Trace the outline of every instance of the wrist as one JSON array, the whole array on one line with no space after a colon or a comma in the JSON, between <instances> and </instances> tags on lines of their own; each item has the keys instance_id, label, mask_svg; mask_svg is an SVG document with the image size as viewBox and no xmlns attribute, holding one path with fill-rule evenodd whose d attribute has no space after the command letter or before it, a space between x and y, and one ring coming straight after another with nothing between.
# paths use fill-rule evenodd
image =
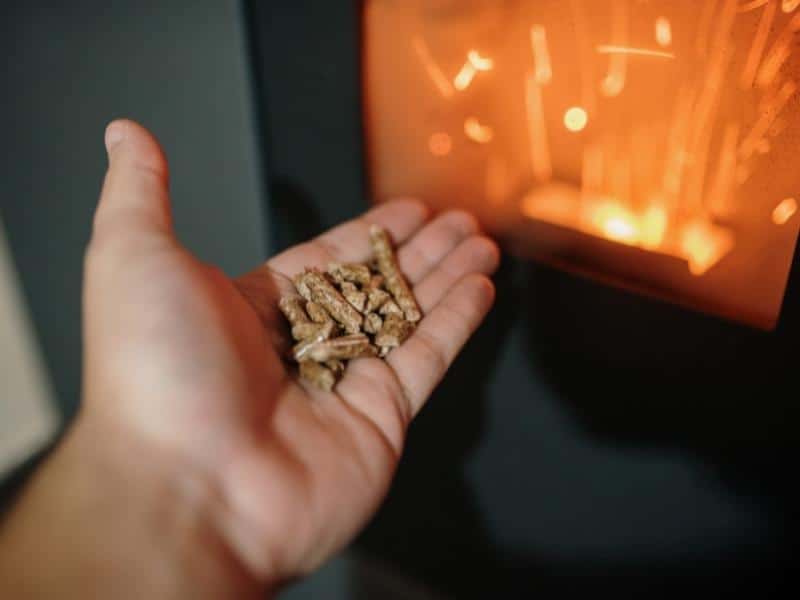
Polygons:
<instances>
[{"instance_id":1,"label":"wrist","mask_svg":"<svg viewBox=\"0 0 800 600\"><path fill-rule=\"evenodd\" d=\"M81 414L61 444L23 492L0 533L0 572L5 571L18 583L19 597L46 595L50 590L41 587L51 585L65 591L75 591L77 596L227 598L263 597L263 590L235 556L218 526L225 507L213 477L172 450L140 438L122 427L88 414ZM32 571L27 555L49 572L46 578Z\"/></svg>"}]
</instances>

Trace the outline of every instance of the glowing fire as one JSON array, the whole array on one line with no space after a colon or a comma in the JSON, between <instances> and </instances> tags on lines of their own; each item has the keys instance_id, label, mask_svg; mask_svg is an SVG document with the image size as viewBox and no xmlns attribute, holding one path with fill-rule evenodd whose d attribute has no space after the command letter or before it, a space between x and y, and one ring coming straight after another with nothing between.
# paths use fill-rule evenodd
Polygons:
<instances>
[{"instance_id":1,"label":"glowing fire","mask_svg":"<svg viewBox=\"0 0 800 600\"><path fill-rule=\"evenodd\" d=\"M742 4L735 0L708 2L699 17L698 56L705 61L705 75L698 79L696 90L685 86L678 93L666 143L662 179L642 180L638 171L652 153L647 150L652 143L643 129L639 134L640 146L630 148L631 156L620 156L616 137L587 141L583 156L581 203L558 206L527 198L521 209L528 217L554 221L608 240L683 258L694 275L702 275L730 251L734 240L728 231L713 224L707 210L729 210L731 194L750 177L752 157L771 152L769 137L787 103L797 91L797 83L792 78L773 85L778 73L788 58L794 33L800 31L800 13L794 15L770 43L779 9L788 14L800 7L800 0L753 0ZM756 30L738 76L742 90L765 89L760 114L750 126L730 121L725 128L714 172L708 177L714 116L731 63L728 40L737 16L761 10ZM660 49L631 46L631 8L626 0L612 0L611 27L609 41L593 47L596 54L608 57L608 67L598 90L609 99L620 95L626 86L630 58L675 60L673 23L664 15L655 19L655 40ZM555 77L546 27L535 22L528 30L532 64L525 83L531 169L535 181L541 184L551 181L553 170L544 91ZM478 74L495 69L495 58L468 49L465 61L451 81L446 77L419 36L413 45L428 75L444 98L456 91L466 91ZM465 138L477 144L489 144L495 137L494 127L471 116L464 121ZM567 132L585 132L590 116L585 106L571 106L562 117ZM447 133L434 133L428 142L431 155L446 156L452 151L453 141ZM791 197L776 206L771 216L775 224L786 224L799 208ZM579 0L571 0L577 35L585 35L586 24ZM648 200L632 204L633 186L645 181ZM582 97L591 103L592 88L582 83ZM590 63L582 59L584 69Z\"/></svg>"},{"instance_id":2,"label":"glowing fire","mask_svg":"<svg viewBox=\"0 0 800 600\"><path fill-rule=\"evenodd\" d=\"M442 209L459 196L511 250L612 277L715 305L738 302L732 290L757 276L776 298L789 241L799 228L800 197L781 199L794 193L787 166L791 140L799 137L800 0L565 0L561 2L448 2L448 10L421 9L419 3L375 1L365 3L378 25L369 35L367 65L371 136L375 155L377 196L386 197L399 191L429 196ZM756 292L747 292L753 305L762 301ZM422 146L424 168L415 168ZM562 184L570 189L546 197ZM546 233L538 241L532 232Z\"/></svg>"},{"instance_id":3,"label":"glowing fire","mask_svg":"<svg viewBox=\"0 0 800 600\"><path fill-rule=\"evenodd\" d=\"M688 225L684 229L681 242L684 253L687 258L690 272L697 277L703 275L725 255L729 252L733 245L733 239L731 234L717 228L706 222L699 221Z\"/></svg>"},{"instance_id":4,"label":"glowing fire","mask_svg":"<svg viewBox=\"0 0 800 600\"><path fill-rule=\"evenodd\" d=\"M689 271L694 276L702 276L723 259L734 247L734 236L726 229L701 218L675 227L670 236L670 216L664 205L652 204L641 212L634 211L615 199L600 196L585 198L566 189L555 187L532 192L522 201L521 210L526 217L577 230L589 235L685 260Z\"/></svg>"},{"instance_id":5,"label":"glowing fire","mask_svg":"<svg viewBox=\"0 0 800 600\"><path fill-rule=\"evenodd\" d=\"M600 204L592 210L589 218L596 229L602 233L607 239L636 246L640 240L640 229L636 216L618 204L609 202Z\"/></svg>"}]
</instances>

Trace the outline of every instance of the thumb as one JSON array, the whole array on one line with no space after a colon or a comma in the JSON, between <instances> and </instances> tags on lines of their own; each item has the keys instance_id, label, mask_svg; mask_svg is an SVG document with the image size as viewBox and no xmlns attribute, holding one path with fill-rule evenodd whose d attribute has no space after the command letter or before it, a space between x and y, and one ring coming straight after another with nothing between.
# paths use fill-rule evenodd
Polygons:
<instances>
[{"instance_id":1,"label":"thumb","mask_svg":"<svg viewBox=\"0 0 800 600\"><path fill-rule=\"evenodd\" d=\"M129 120L116 120L109 124L105 133L105 143L108 154L109 166L94 220L93 241L106 240L123 240L149 238L172 238L173 233L168 186L168 166L163 152L155 137L139 124Z\"/></svg>"}]
</instances>

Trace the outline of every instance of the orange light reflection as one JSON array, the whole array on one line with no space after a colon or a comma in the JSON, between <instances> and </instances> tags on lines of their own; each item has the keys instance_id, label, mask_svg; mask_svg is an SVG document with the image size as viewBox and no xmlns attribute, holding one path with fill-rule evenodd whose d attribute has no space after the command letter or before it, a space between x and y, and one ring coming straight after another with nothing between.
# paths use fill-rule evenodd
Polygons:
<instances>
[{"instance_id":1,"label":"orange light reflection","mask_svg":"<svg viewBox=\"0 0 800 600\"><path fill-rule=\"evenodd\" d=\"M790 13L794 11L800 4L800 0L782 0L782 9L784 13Z\"/></svg>"},{"instance_id":2,"label":"orange light reflection","mask_svg":"<svg viewBox=\"0 0 800 600\"><path fill-rule=\"evenodd\" d=\"M787 198L777 205L772 214L772 220L777 225L785 225L796 213L798 209L798 204L795 198Z\"/></svg>"},{"instance_id":3,"label":"orange light reflection","mask_svg":"<svg viewBox=\"0 0 800 600\"><path fill-rule=\"evenodd\" d=\"M572 132L578 132L583 130L587 126L588 120L588 116L585 110L580 107L572 107L565 112L564 119L565 128Z\"/></svg>"},{"instance_id":4,"label":"orange light reflection","mask_svg":"<svg viewBox=\"0 0 800 600\"><path fill-rule=\"evenodd\" d=\"M548 84L552 78L552 69L547 41L546 31L544 27L540 25L533 25L530 31L532 50L534 58L536 82L541 85Z\"/></svg>"},{"instance_id":5,"label":"orange light reflection","mask_svg":"<svg viewBox=\"0 0 800 600\"><path fill-rule=\"evenodd\" d=\"M705 273L730 251L733 246L733 239L731 234L719 228L714 228L711 224L704 221L699 221L688 225L684 229L682 237L682 248L688 261L689 269L692 275L701 276Z\"/></svg>"},{"instance_id":6,"label":"orange light reflection","mask_svg":"<svg viewBox=\"0 0 800 600\"><path fill-rule=\"evenodd\" d=\"M484 144L489 143L493 139L494 133L491 127L482 125L476 117L471 117L465 120L464 129L465 135L474 142Z\"/></svg>"},{"instance_id":7,"label":"orange light reflection","mask_svg":"<svg viewBox=\"0 0 800 600\"><path fill-rule=\"evenodd\" d=\"M428 145L430 153L434 156L439 157L447 156L452 150L452 139L447 133L441 132L437 132L430 136Z\"/></svg>"},{"instance_id":8,"label":"orange light reflection","mask_svg":"<svg viewBox=\"0 0 800 600\"><path fill-rule=\"evenodd\" d=\"M477 72L477 71L469 60L461 69L454 79L453 84L456 89L460 91L466 90L472 82Z\"/></svg>"},{"instance_id":9,"label":"orange light reflection","mask_svg":"<svg viewBox=\"0 0 800 600\"><path fill-rule=\"evenodd\" d=\"M621 55L636 56L671 59L675 59L675 55L671 52L624 46L600 45L595 48L599 54Z\"/></svg>"},{"instance_id":10,"label":"orange light reflection","mask_svg":"<svg viewBox=\"0 0 800 600\"><path fill-rule=\"evenodd\" d=\"M572 192L560 192L556 190L533 191L522 201L521 210L526 217L573 229L617 243L640 248L686 261L689 272L695 276L702 276L723 259L734 247L734 239L731 232L704 219L699 219L683 225L670 222L667 210L661 204L652 204L642 212L635 212L614 198L596 196L588 198Z\"/></svg>"},{"instance_id":11,"label":"orange light reflection","mask_svg":"<svg viewBox=\"0 0 800 600\"><path fill-rule=\"evenodd\" d=\"M656 40L659 45L663 47L669 47L672 43L672 30L670 21L665 17L659 17L656 21Z\"/></svg>"}]
</instances>

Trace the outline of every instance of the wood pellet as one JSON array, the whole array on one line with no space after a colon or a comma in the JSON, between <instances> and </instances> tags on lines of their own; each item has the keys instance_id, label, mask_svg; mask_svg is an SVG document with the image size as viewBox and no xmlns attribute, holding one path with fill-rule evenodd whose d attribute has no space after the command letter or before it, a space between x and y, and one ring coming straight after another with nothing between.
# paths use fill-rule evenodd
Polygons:
<instances>
[{"instance_id":1,"label":"wood pellet","mask_svg":"<svg viewBox=\"0 0 800 600\"><path fill-rule=\"evenodd\" d=\"M291 334L296 343L291 354L292 360L297 363L300 377L323 390L332 391L345 373L350 360L368 357L385 358L391 351L404 343L413 332L422 314L411 288L400 270L389 235L384 229L373 225L369 230L373 256L366 263L331 263L325 271L309 267L292 279L297 295L282 297L279 301L279 309L288 322Z\"/></svg>"}]
</instances>

